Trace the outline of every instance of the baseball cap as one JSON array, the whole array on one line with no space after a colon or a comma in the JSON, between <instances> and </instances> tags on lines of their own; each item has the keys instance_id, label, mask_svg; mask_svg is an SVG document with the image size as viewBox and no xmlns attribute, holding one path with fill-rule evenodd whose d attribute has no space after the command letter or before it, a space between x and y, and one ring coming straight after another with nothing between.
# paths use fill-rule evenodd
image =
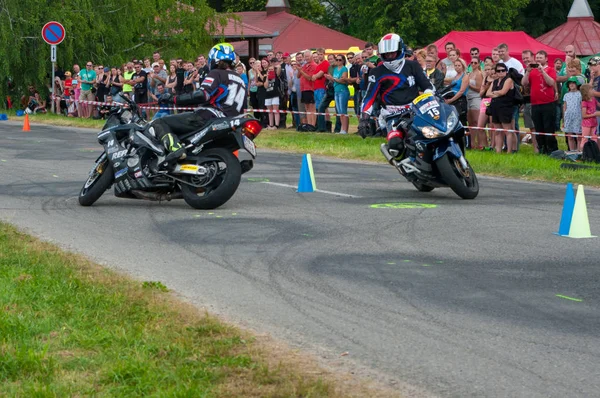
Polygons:
<instances>
[{"instance_id":1,"label":"baseball cap","mask_svg":"<svg viewBox=\"0 0 600 398\"><path fill-rule=\"evenodd\" d=\"M588 61L588 65L590 65L594 66L600 64L600 56L594 56Z\"/></svg>"},{"instance_id":2,"label":"baseball cap","mask_svg":"<svg viewBox=\"0 0 600 398\"><path fill-rule=\"evenodd\" d=\"M568 78L567 82L567 86L569 82L575 82L578 88L579 87L583 84L582 83L577 77L578 76L573 76L569 78Z\"/></svg>"},{"instance_id":3,"label":"baseball cap","mask_svg":"<svg viewBox=\"0 0 600 398\"><path fill-rule=\"evenodd\" d=\"M283 55L284 59L285 57L289 57L290 55L290 53L289 52L285 52Z\"/></svg>"},{"instance_id":4,"label":"baseball cap","mask_svg":"<svg viewBox=\"0 0 600 398\"><path fill-rule=\"evenodd\" d=\"M158 66L160 66L158 62L153 62L151 66L153 67Z\"/></svg>"}]
</instances>

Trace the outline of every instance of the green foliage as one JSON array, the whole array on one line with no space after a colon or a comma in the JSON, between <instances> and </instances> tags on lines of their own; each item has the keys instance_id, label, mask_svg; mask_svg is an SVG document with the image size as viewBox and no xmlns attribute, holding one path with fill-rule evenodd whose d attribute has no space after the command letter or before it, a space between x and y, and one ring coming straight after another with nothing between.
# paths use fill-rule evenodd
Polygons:
<instances>
[{"instance_id":1,"label":"green foliage","mask_svg":"<svg viewBox=\"0 0 600 398\"><path fill-rule=\"evenodd\" d=\"M53 20L62 23L66 31L66 38L57 48L57 64L65 70L71 70L73 63L83 64L88 60L106 65L119 65L125 61L151 55L154 50L159 49L164 59L175 56L191 57L211 47L212 41L206 29L207 22L215 18L215 11L207 6L205 0L75 0L71 1L57 0L0 0L0 54L0 76L11 78L15 85L15 91L21 91L32 82L41 90L47 82L51 71L50 46L44 42L41 36L41 28L47 22ZM7 83L2 81L0 96L7 93Z\"/></svg>"},{"instance_id":2,"label":"green foliage","mask_svg":"<svg viewBox=\"0 0 600 398\"><path fill-rule=\"evenodd\" d=\"M472 0L430 0L424 3L420 0L406 0L402 2L390 2L386 0L375 0L368 2L357 0L328 0L330 13L339 13L339 18L329 18L333 23L337 23L336 28L356 37L372 41L378 41L383 34L393 31L401 35L406 42L413 46L423 46L432 42L452 30L511 30L515 19L521 10L528 4L530 0L498 0L494 1Z\"/></svg>"},{"instance_id":3,"label":"green foliage","mask_svg":"<svg viewBox=\"0 0 600 398\"><path fill-rule=\"evenodd\" d=\"M145 281L141 284L143 288L151 289L155 289L164 292L168 292L169 290L164 284L159 281Z\"/></svg>"}]
</instances>

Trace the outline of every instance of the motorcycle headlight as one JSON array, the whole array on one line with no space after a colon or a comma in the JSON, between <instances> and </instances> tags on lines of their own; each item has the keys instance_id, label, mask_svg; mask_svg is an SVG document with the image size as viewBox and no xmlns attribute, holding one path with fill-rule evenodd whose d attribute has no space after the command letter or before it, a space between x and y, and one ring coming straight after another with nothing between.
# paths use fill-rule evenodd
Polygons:
<instances>
[{"instance_id":1,"label":"motorcycle headlight","mask_svg":"<svg viewBox=\"0 0 600 398\"><path fill-rule=\"evenodd\" d=\"M447 132L451 132L456 126L459 120L456 110L453 110L450 114L447 120L446 129Z\"/></svg>"},{"instance_id":2,"label":"motorcycle headlight","mask_svg":"<svg viewBox=\"0 0 600 398\"><path fill-rule=\"evenodd\" d=\"M424 126L421 130L424 137L430 139L437 138L437 137L445 135L445 133L434 127L428 126Z\"/></svg>"}]
</instances>

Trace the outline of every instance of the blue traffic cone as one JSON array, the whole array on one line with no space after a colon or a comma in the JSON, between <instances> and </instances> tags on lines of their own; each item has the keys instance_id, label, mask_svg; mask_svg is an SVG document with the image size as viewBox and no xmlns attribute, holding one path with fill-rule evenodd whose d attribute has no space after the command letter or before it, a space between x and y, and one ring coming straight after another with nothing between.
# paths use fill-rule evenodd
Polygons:
<instances>
[{"instance_id":1,"label":"blue traffic cone","mask_svg":"<svg viewBox=\"0 0 600 398\"><path fill-rule=\"evenodd\" d=\"M565 196L562 213L559 229L557 234L561 236L565 236L569 235L570 228L575 204L575 198L574 189L572 183L568 183Z\"/></svg>"},{"instance_id":2,"label":"blue traffic cone","mask_svg":"<svg viewBox=\"0 0 600 398\"><path fill-rule=\"evenodd\" d=\"M297 192L301 193L304 192L313 192L316 190L316 186L312 164L311 155L306 153L303 158L298 185Z\"/></svg>"}]
</instances>

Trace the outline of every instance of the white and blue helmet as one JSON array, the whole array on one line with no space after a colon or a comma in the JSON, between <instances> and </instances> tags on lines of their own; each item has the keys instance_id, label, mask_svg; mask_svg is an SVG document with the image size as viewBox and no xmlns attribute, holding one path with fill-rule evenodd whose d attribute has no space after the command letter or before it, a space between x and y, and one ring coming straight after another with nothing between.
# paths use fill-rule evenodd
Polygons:
<instances>
[{"instance_id":1,"label":"white and blue helmet","mask_svg":"<svg viewBox=\"0 0 600 398\"><path fill-rule=\"evenodd\" d=\"M403 66L405 53L404 48L404 43L402 39L398 34L393 33L389 33L384 35L378 44L378 53L387 69L396 73L399 73Z\"/></svg>"}]
</instances>

